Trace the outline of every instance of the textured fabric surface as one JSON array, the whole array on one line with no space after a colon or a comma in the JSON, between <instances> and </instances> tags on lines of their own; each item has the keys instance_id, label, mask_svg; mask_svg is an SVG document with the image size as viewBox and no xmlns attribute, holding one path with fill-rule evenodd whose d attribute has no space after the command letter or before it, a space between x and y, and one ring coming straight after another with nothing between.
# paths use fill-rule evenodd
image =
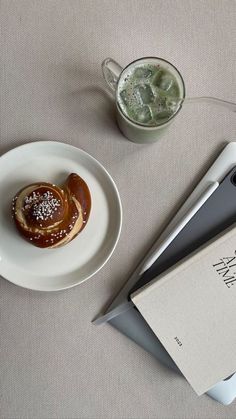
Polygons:
<instances>
[{"instance_id":1,"label":"textured fabric surface","mask_svg":"<svg viewBox=\"0 0 236 419\"><path fill-rule=\"evenodd\" d=\"M226 408L204 395L199 399L184 379L165 368L147 353L108 325L99 328L91 325L91 321L109 302L125 281L135 265L201 177L226 142L235 140L236 119L234 114L216 106L198 105L186 105L170 129L159 142L150 146L132 144L121 135L115 123L113 101L108 95L102 78L100 64L105 57L111 56L123 65L141 56L160 56L174 63L183 75L188 95L214 95L236 102L235 60L236 56L236 2L232 0L151 0L1 0L1 86L0 101L1 131L0 154L22 143L43 139L62 141L84 149L104 164L115 180L121 195L124 212L123 230L116 251L104 268L95 276L84 284L64 292L50 293L33 292L17 287L1 278L0 285L1 332L0 339L0 418L104 418L213 419L236 418L236 402Z\"/></svg>"}]
</instances>

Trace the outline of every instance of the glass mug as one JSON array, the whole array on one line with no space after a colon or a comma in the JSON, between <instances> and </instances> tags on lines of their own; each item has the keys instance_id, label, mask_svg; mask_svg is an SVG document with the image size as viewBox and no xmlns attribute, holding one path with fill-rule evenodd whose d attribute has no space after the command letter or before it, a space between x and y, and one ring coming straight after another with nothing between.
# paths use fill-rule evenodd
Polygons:
<instances>
[{"instance_id":1,"label":"glass mug","mask_svg":"<svg viewBox=\"0 0 236 419\"><path fill-rule=\"evenodd\" d=\"M180 110L182 101L180 100L175 110L167 120L161 122L154 126L149 126L136 121L125 114L119 102L118 96L119 88L122 82L127 79L127 75L132 74L132 70L141 65L153 65L165 70L173 76L178 86L179 93L178 95L178 99L185 98L185 87L183 79L180 73L174 65L164 59L156 57L145 57L136 60L129 64L124 68L123 68L111 58L106 58L102 64L102 69L104 78L110 90L113 94L115 98L117 123L122 133L130 140L137 143L152 143L157 141L166 129L173 121Z\"/></svg>"}]
</instances>

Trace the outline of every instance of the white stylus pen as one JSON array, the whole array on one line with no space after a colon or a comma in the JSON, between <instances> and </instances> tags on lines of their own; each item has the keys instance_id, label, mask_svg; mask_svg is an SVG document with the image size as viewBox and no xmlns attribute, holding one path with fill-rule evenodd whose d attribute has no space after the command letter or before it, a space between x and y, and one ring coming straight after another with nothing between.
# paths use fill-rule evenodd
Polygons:
<instances>
[{"instance_id":1,"label":"white stylus pen","mask_svg":"<svg viewBox=\"0 0 236 419\"><path fill-rule=\"evenodd\" d=\"M202 206L209 198L219 185L219 182L213 182L208 186L197 202L186 212L184 216L176 226L165 239L154 251L150 256L144 263L140 270L139 275L141 275L149 269L157 259L165 250L188 223Z\"/></svg>"},{"instance_id":2,"label":"white stylus pen","mask_svg":"<svg viewBox=\"0 0 236 419\"><path fill-rule=\"evenodd\" d=\"M219 186L219 182L215 181L210 183L197 201L193 205L184 215L174 228L168 235L164 240L152 253L142 264L141 262L140 268L137 274L135 275L140 276L150 268L157 259L166 249L181 231L193 217L197 212L209 198L217 188ZM130 308L134 304L130 301L126 301L119 305L112 310L106 313L104 316L100 317L93 321L94 324L98 325L108 321Z\"/></svg>"}]
</instances>

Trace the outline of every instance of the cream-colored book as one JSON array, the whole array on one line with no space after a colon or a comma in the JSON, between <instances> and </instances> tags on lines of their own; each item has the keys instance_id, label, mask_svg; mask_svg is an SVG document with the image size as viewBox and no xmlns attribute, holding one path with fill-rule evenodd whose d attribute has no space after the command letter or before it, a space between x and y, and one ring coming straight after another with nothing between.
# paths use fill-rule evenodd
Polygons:
<instances>
[{"instance_id":1,"label":"cream-colored book","mask_svg":"<svg viewBox=\"0 0 236 419\"><path fill-rule=\"evenodd\" d=\"M236 223L232 227L185 260L153 280L147 285L135 292L131 297L133 302L198 395L203 394L216 384L236 371Z\"/></svg>"}]
</instances>

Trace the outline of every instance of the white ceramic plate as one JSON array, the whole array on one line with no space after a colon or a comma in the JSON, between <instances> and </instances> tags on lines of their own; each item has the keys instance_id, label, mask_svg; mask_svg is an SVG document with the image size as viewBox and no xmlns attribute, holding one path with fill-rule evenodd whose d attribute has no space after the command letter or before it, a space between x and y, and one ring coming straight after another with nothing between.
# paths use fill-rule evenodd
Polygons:
<instances>
[{"instance_id":1,"label":"white ceramic plate","mask_svg":"<svg viewBox=\"0 0 236 419\"><path fill-rule=\"evenodd\" d=\"M108 260L115 249L121 231L122 217L122 209L119 194L113 179L99 162L85 152L77 148L63 143L38 141L18 147L3 155L0 160L0 273L3 277L16 284L26 288L43 291L52 291L64 289L74 286L86 280L99 271ZM87 183L91 192L92 206L88 222L84 230L71 242L63 247L56 249L42 249L35 247L23 239L16 230L11 215L11 201L17 191L28 184L39 181L45 181L57 184L62 183L71 172L78 173Z\"/></svg>"}]
</instances>

